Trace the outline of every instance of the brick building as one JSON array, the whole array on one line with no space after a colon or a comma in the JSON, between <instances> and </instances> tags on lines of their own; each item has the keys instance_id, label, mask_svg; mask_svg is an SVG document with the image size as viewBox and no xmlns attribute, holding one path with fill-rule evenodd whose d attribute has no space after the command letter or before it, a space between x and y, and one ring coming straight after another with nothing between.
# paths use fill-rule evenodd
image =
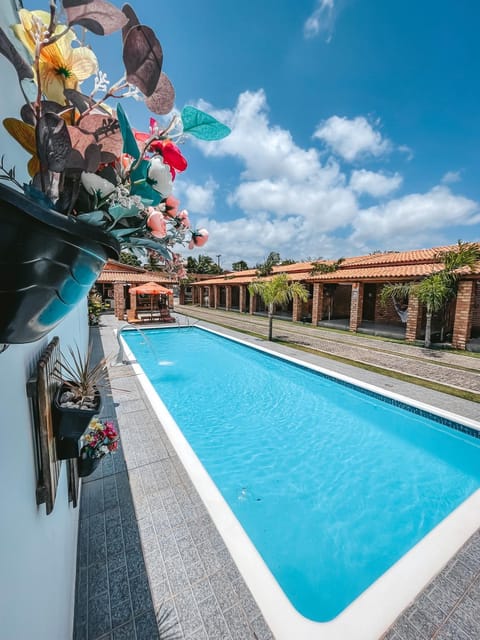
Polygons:
<instances>
[{"instance_id":1,"label":"brick building","mask_svg":"<svg viewBox=\"0 0 480 640\"><path fill-rule=\"evenodd\" d=\"M113 310L116 317L120 320L126 319L128 310L132 307L131 295L135 296L135 294L130 294L128 290L132 287L149 282L154 282L170 289L176 288L177 280L175 276L159 271L148 271L142 268L124 264L113 260L109 260L104 267L96 282L95 287L100 294L105 305ZM136 299L133 304L137 306Z\"/></svg>"},{"instance_id":2,"label":"brick building","mask_svg":"<svg viewBox=\"0 0 480 640\"><path fill-rule=\"evenodd\" d=\"M390 300L383 306L380 301L380 292L384 285L402 282L416 282L443 269L443 265L437 254L455 248L455 245L400 252L386 252L343 259L335 271L324 273L315 272L311 262L273 267L273 275L286 272L290 279L303 283L311 295L306 303L295 300L288 305L276 309L276 315L294 321L301 321L320 326L328 326L353 331L400 338L410 342L424 338L426 310L412 295L409 300ZM456 348L465 349L470 341L480 338L480 261L473 272L466 268L460 270L458 295L446 308L433 317L433 340L449 342ZM250 269L191 283L189 299L185 298L185 289L180 287L180 302L247 313L266 313L260 297L249 295L248 286L256 277L256 269ZM322 261L329 265L333 261Z\"/></svg>"}]
</instances>

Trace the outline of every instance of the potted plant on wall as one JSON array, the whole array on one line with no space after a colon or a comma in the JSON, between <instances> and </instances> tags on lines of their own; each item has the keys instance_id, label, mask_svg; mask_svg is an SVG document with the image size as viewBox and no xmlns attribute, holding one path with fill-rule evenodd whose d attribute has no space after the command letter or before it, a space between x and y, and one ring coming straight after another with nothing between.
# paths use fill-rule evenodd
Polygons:
<instances>
[{"instance_id":1,"label":"potted plant on wall","mask_svg":"<svg viewBox=\"0 0 480 640\"><path fill-rule=\"evenodd\" d=\"M80 439L88 427L93 417L101 411L102 400L100 387L107 374L107 365L105 357L93 365L92 358L92 344L84 357L78 348L69 350L69 359L65 358L58 362L53 374L60 383L53 402L53 424L57 447L57 457L61 459L74 458L79 455L80 445Z\"/></svg>"},{"instance_id":2,"label":"potted plant on wall","mask_svg":"<svg viewBox=\"0 0 480 640\"><path fill-rule=\"evenodd\" d=\"M162 70L163 50L153 31L140 23L132 8L126 5L121 10L104 0L63 0L63 20L59 18L56 0L50 0L48 12L19 10L19 23L11 28L31 59L28 63L16 49L6 33L0 29L0 52L14 65L25 101L18 118L9 116L2 121L7 130L31 156L27 166L31 182L23 185L4 158L0 162L0 179L15 188L0 183L0 342L21 343L37 340L48 332L87 294L108 257L118 257L120 248L138 253L152 250L159 254L167 270L182 272L182 262L173 250L175 244L202 245L209 235L205 229L190 229L187 211L179 211L179 202L171 195L174 177L188 166L175 142L189 133L203 140L217 140L230 133L228 128L207 114L189 105L179 113L172 113L175 95L171 82ZM79 42L75 31L80 28L103 36L122 29L124 77L111 85L100 70L94 52ZM119 102L113 110L107 103L108 99L120 100L129 97L143 100L150 111L168 118L162 124L151 118L148 133L134 132ZM79 85L90 76L94 79L92 92L84 94Z\"/></svg>"},{"instance_id":3,"label":"potted plant on wall","mask_svg":"<svg viewBox=\"0 0 480 640\"><path fill-rule=\"evenodd\" d=\"M82 438L82 445L78 461L78 469L80 477L87 477L96 469L104 456L117 450L119 437L112 421L103 421L93 418L89 426L87 431Z\"/></svg>"}]
</instances>

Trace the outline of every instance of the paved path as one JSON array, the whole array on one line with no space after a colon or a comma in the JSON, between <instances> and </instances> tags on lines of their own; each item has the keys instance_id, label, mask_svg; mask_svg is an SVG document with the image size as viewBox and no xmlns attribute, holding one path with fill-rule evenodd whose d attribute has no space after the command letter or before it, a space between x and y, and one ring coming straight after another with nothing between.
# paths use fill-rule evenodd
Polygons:
<instances>
[{"instance_id":1,"label":"paved path","mask_svg":"<svg viewBox=\"0 0 480 640\"><path fill-rule=\"evenodd\" d=\"M291 323L290 321L274 319L273 339L310 347L324 354L332 355L390 370L447 386L480 394L480 357L467 353L463 354L450 352L446 350L432 349L369 337L362 335ZM175 307L177 311L192 317L268 337L268 321L266 317L183 305Z\"/></svg>"}]
</instances>

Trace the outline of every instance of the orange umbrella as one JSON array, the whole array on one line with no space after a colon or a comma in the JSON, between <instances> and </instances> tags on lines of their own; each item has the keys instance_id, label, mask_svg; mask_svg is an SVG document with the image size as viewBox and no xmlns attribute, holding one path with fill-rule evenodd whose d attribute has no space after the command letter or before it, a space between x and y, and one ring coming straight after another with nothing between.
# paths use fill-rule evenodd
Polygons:
<instances>
[{"instance_id":1,"label":"orange umbrella","mask_svg":"<svg viewBox=\"0 0 480 640\"><path fill-rule=\"evenodd\" d=\"M157 283L153 282L148 282L146 283L129 289L129 293L148 295L152 296L151 297L151 312L153 312L153 295L169 295L174 294L172 290L168 289Z\"/></svg>"},{"instance_id":2,"label":"orange umbrella","mask_svg":"<svg viewBox=\"0 0 480 640\"><path fill-rule=\"evenodd\" d=\"M172 290L168 289L157 283L153 282L149 282L144 284L143 284L129 289L129 293L142 294L158 295L159 294L170 295L174 292Z\"/></svg>"}]
</instances>

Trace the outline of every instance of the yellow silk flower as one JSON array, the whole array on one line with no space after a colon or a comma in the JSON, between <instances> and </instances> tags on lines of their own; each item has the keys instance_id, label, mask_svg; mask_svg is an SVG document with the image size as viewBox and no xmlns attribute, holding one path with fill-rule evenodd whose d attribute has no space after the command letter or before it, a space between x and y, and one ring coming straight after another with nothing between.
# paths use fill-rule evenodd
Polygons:
<instances>
[{"instance_id":1,"label":"yellow silk flower","mask_svg":"<svg viewBox=\"0 0 480 640\"><path fill-rule=\"evenodd\" d=\"M84 46L72 47L72 43L77 41L75 34L71 29L65 32L65 25L57 25L55 34L66 32L58 41L41 49L39 63L39 72L42 91L47 98L61 104L65 104L64 89L78 89L78 84L98 71L98 63L95 55L89 48ZM21 23L11 27L17 36L34 58L37 41L38 42L43 40L50 21L50 13L43 11L29 11L22 8L19 12Z\"/></svg>"},{"instance_id":2,"label":"yellow silk flower","mask_svg":"<svg viewBox=\"0 0 480 640\"><path fill-rule=\"evenodd\" d=\"M29 161L27 166L29 175L32 177L40 170L40 162L38 156L36 147L35 128L31 125L27 124L20 120L13 118L7 118L3 120L3 124L12 137L14 137L26 151L32 155L32 157Z\"/></svg>"}]
</instances>

